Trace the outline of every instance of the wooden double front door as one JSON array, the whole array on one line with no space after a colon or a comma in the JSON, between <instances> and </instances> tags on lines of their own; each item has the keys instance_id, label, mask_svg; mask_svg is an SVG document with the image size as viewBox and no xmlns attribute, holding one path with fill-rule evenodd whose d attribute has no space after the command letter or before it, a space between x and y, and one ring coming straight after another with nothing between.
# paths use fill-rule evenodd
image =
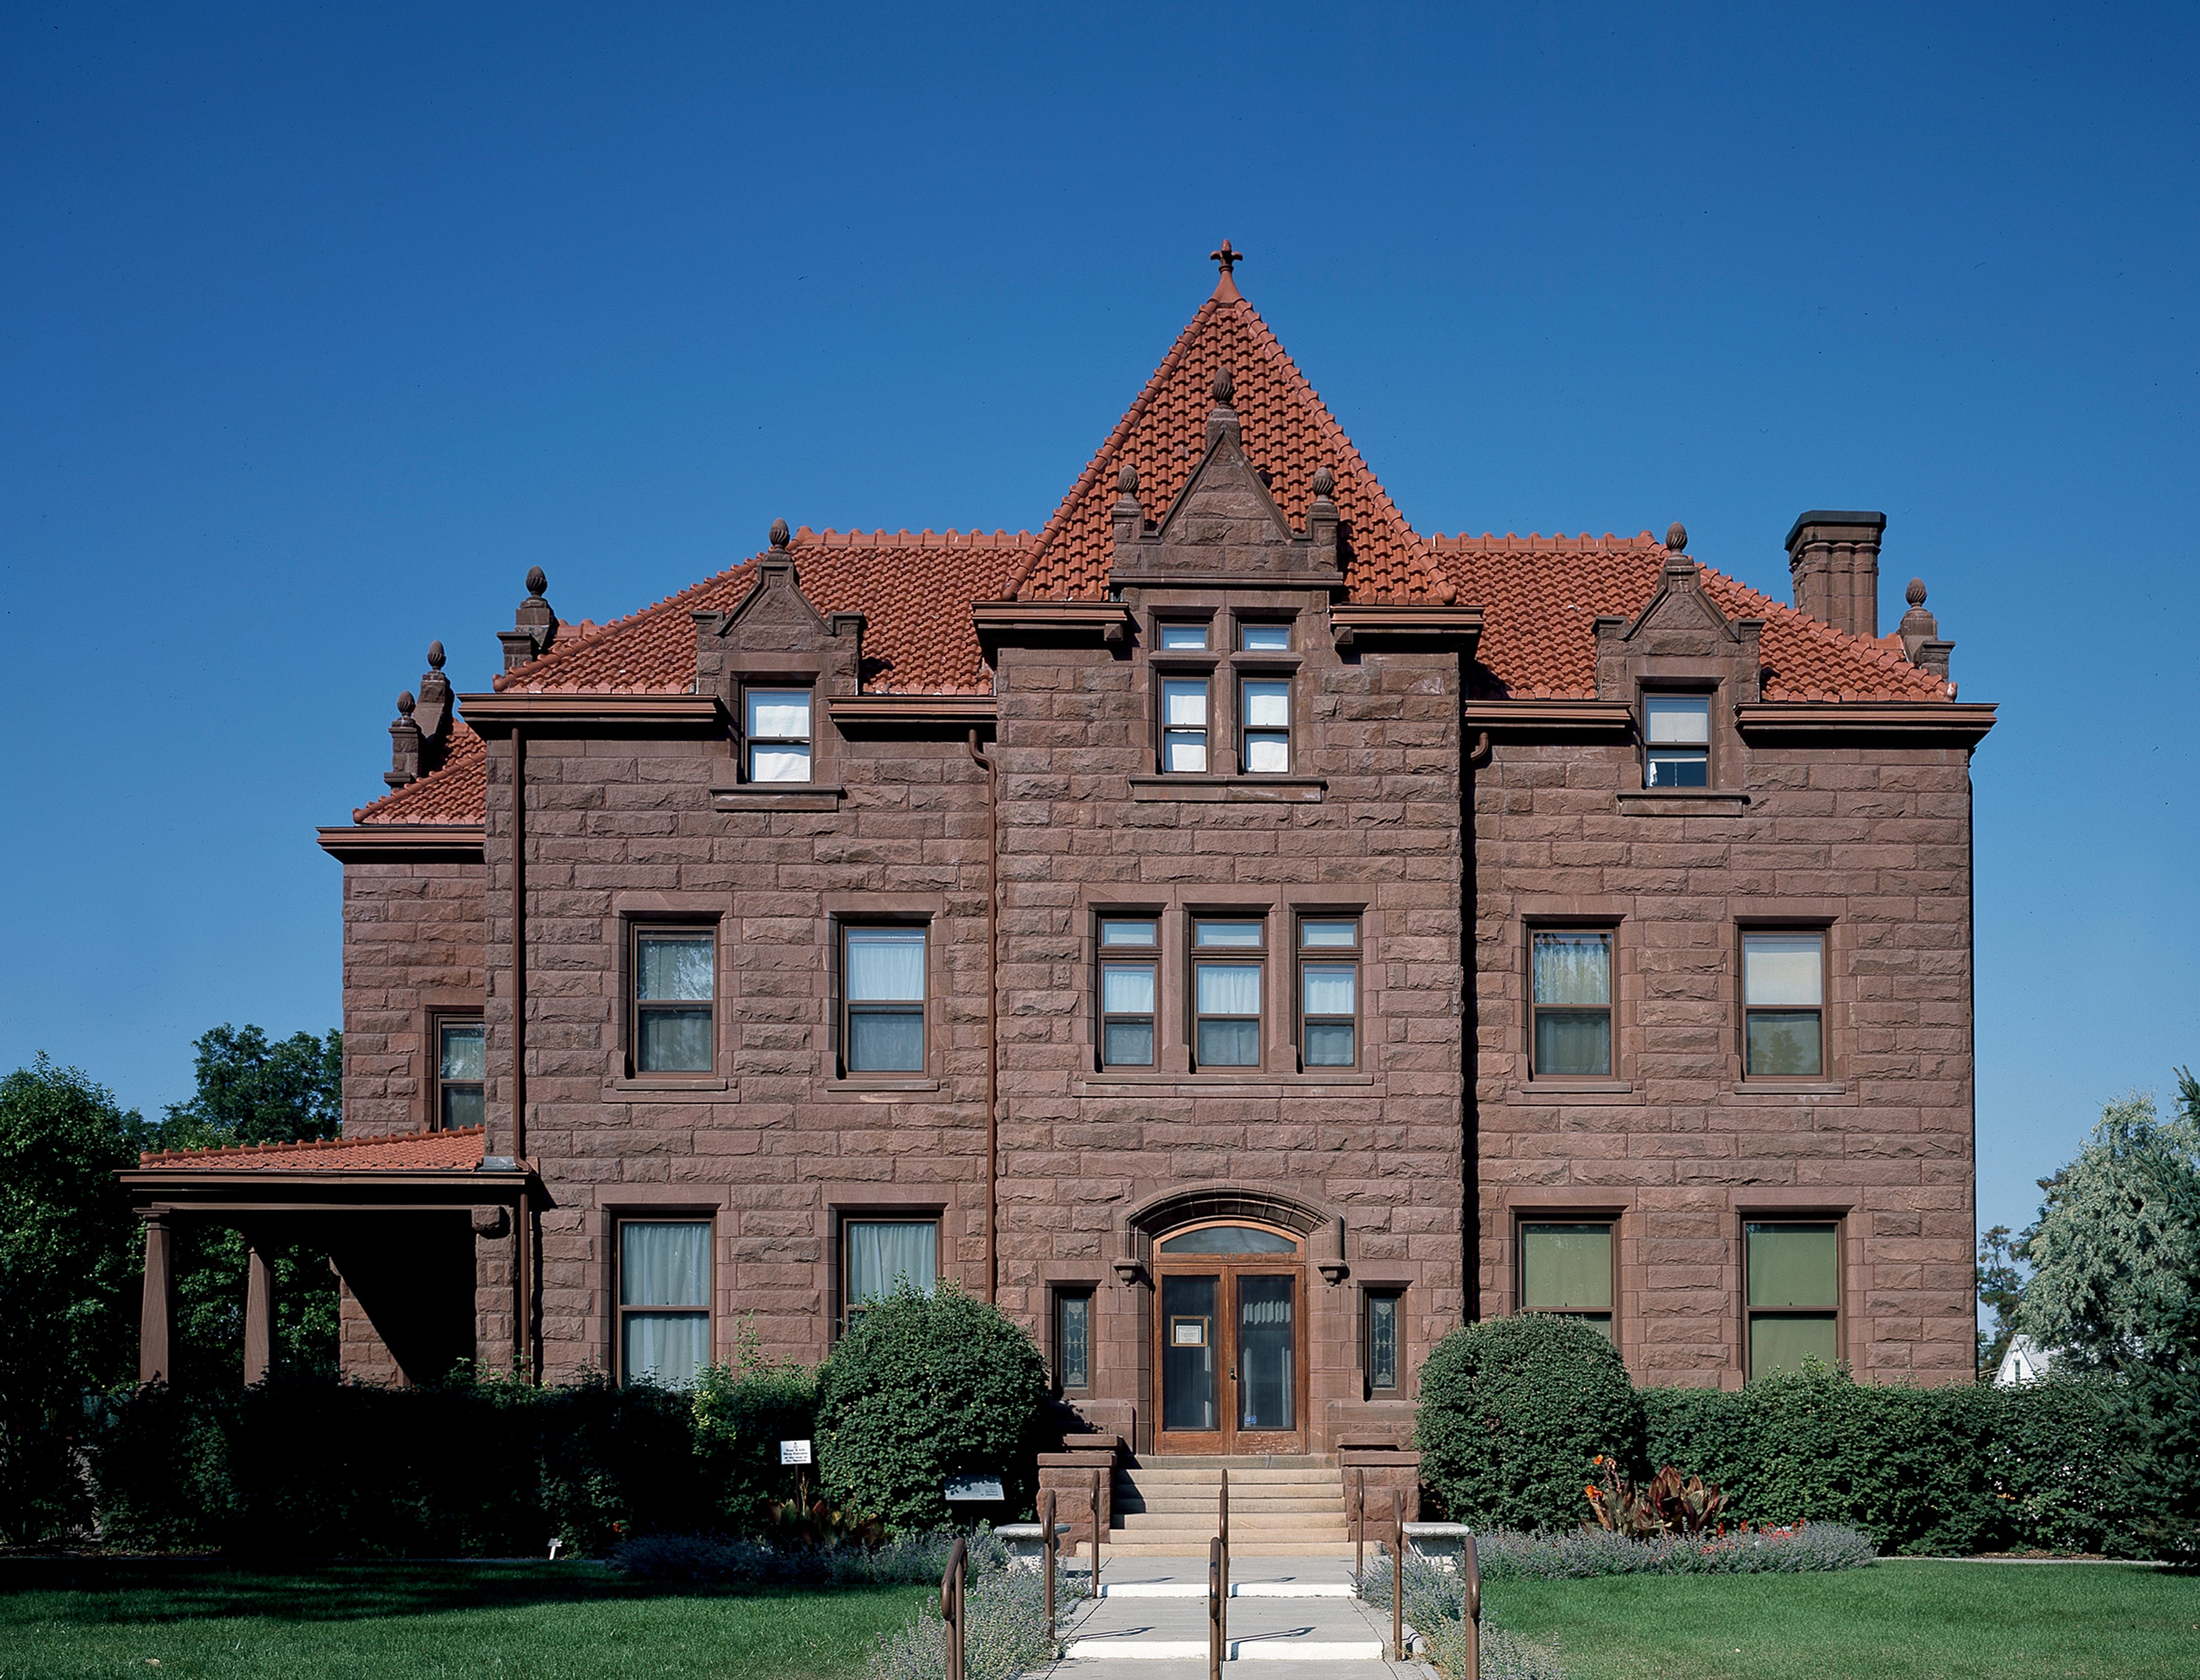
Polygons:
<instances>
[{"instance_id":1,"label":"wooden double front door","mask_svg":"<svg viewBox=\"0 0 2200 1680\"><path fill-rule=\"evenodd\" d=\"M1157 1452L1295 1455L1304 1451L1305 1338L1302 1255L1297 1239L1260 1227L1232 1225L1201 1226L1157 1244L1155 1369L1158 1376Z\"/></svg>"}]
</instances>

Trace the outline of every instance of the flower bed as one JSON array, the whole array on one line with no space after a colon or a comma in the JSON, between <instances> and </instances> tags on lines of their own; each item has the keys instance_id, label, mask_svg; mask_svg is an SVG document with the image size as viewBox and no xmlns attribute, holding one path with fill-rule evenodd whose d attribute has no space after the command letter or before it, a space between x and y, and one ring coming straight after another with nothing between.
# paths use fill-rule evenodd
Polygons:
<instances>
[{"instance_id":1,"label":"flower bed","mask_svg":"<svg viewBox=\"0 0 2200 1680\"><path fill-rule=\"evenodd\" d=\"M1789 1573L1852 1568L1873 1562L1878 1554L1869 1536L1840 1524L1799 1524L1785 1527L1739 1525L1692 1537L1671 1534L1641 1540L1600 1529L1531 1534L1500 1531L1477 1537L1483 1579L1558 1579L1633 1574Z\"/></svg>"}]
</instances>

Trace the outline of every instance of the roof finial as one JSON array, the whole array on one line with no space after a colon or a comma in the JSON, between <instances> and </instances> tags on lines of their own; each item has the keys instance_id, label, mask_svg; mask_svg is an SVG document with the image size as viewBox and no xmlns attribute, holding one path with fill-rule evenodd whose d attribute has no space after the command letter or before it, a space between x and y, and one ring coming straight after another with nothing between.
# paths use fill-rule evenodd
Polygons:
<instances>
[{"instance_id":1,"label":"roof finial","mask_svg":"<svg viewBox=\"0 0 2200 1680\"><path fill-rule=\"evenodd\" d=\"M531 597L540 598L545 595L547 589L547 576L542 568L538 565L530 567L525 577L525 588Z\"/></svg>"},{"instance_id":2,"label":"roof finial","mask_svg":"<svg viewBox=\"0 0 2200 1680\"><path fill-rule=\"evenodd\" d=\"M769 530L769 537L770 547L775 550L784 551L789 547L791 535L787 521L781 518L775 519Z\"/></svg>"},{"instance_id":3,"label":"roof finial","mask_svg":"<svg viewBox=\"0 0 2200 1680\"><path fill-rule=\"evenodd\" d=\"M439 640L434 640L430 643L427 653L427 659L431 670L440 671L446 663L446 656L443 646Z\"/></svg>"},{"instance_id":4,"label":"roof finial","mask_svg":"<svg viewBox=\"0 0 2200 1680\"><path fill-rule=\"evenodd\" d=\"M1675 520L1669 527L1665 540L1665 545L1669 550L1675 553L1683 553L1687 547L1688 536L1685 524Z\"/></svg>"},{"instance_id":5,"label":"roof finial","mask_svg":"<svg viewBox=\"0 0 2200 1680\"><path fill-rule=\"evenodd\" d=\"M1235 284L1232 272L1236 264L1243 260L1244 254L1233 249L1226 237L1219 249L1210 253L1210 258L1220 265L1220 274L1214 294L1215 298L1225 301L1234 300L1241 296Z\"/></svg>"},{"instance_id":6,"label":"roof finial","mask_svg":"<svg viewBox=\"0 0 2200 1680\"><path fill-rule=\"evenodd\" d=\"M1134 464L1126 460L1119 470L1118 479L1119 495L1135 497L1140 486L1137 469Z\"/></svg>"},{"instance_id":7,"label":"roof finial","mask_svg":"<svg viewBox=\"0 0 2200 1680\"><path fill-rule=\"evenodd\" d=\"M416 709L416 700L410 689L401 689L396 703L398 711L404 717L409 718Z\"/></svg>"},{"instance_id":8,"label":"roof finial","mask_svg":"<svg viewBox=\"0 0 2200 1680\"><path fill-rule=\"evenodd\" d=\"M1231 368L1226 365L1218 369L1211 382L1211 395L1215 404L1225 408L1232 406L1234 397L1234 379Z\"/></svg>"},{"instance_id":9,"label":"roof finial","mask_svg":"<svg viewBox=\"0 0 2200 1680\"><path fill-rule=\"evenodd\" d=\"M1327 500L1332 495L1336 487L1335 475L1328 465L1323 465L1317 467L1312 481L1313 494L1317 499Z\"/></svg>"},{"instance_id":10,"label":"roof finial","mask_svg":"<svg viewBox=\"0 0 2200 1680\"><path fill-rule=\"evenodd\" d=\"M1905 598L1909 606L1914 608L1922 608L1928 598L1927 588L1922 578L1913 578L1908 584L1905 593Z\"/></svg>"}]
</instances>

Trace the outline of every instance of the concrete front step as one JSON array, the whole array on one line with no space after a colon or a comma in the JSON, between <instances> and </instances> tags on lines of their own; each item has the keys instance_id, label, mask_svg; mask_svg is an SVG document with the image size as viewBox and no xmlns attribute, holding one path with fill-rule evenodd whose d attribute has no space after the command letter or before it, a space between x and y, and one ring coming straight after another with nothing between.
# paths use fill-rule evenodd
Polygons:
<instances>
[{"instance_id":1,"label":"concrete front step","mask_svg":"<svg viewBox=\"0 0 2200 1680\"><path fill-rule=\"evenodd\" d=\"M1286 1495L1261 1496L1243 1494L1232 1488L1229 1507L1234 1515L1239 1513L1275 1514L1344 1513L1344 1501L1336 1496ZM1118 1512L1211 1512L1219 1509L1219 1501L1214 1495L1197 1492L1138 1494L1117 1498L1115 1507Z\"/></svg>"},{"instance_id":2,"label":"concrete front step","mask_svg":"<svg viewBox=\"0 0 2200 1680\"><path fill-rule=\"evenodd\" d=\"M1243 1540L1233 1535L1231 1550L1233 1560L1244 1558L1293 1558L1351 1560L1355 1553L1350 1542L1314 1539L1294 1541ZM1204 1552L1209 1537L1196 1537L1178 1535L1147 1540L1130 1539L1119 1535L1112 1537L1103 1551L1103 1573L1115 1559L1173 1559L1183 1557L1189 1549Z\"/></svg>"},{"instance_id":3,"label":"concrete front step","mask_svg":"<svg viewBox=\"0 0 2200 1680\"><path fill-rule=\"evenodd\" d=\"M1183 1481L1216 1485L1226 1467L1232 1484L1302 1482L1313 1482L1341 1484L1342 1474L1333 1467L1314 1465L1283 1466L1247 1466L1234 1463L1205 1467L1188 1466L1166 1460L1116 1471L1117 1478L1134 1480Z\"/></svg>"}]
</instances>

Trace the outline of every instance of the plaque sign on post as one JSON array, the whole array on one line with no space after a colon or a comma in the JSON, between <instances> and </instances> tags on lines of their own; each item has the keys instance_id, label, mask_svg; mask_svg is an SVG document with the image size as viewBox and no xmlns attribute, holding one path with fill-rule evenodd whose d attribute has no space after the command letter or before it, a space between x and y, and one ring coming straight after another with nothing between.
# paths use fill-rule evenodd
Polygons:
<instances>
[{"instance_id":1,"label":"plaque sign on post","mask_svg":"<svg viewBox=\"0 0 2200 1680\"><path fill-rule=\"evenodd\" d=\"M812 1443L809 1439L798 1440L782 1440L780 1443L780 1461L782 1466L808 1466L813 1463Z\"/></svg>"}]
</instances>

